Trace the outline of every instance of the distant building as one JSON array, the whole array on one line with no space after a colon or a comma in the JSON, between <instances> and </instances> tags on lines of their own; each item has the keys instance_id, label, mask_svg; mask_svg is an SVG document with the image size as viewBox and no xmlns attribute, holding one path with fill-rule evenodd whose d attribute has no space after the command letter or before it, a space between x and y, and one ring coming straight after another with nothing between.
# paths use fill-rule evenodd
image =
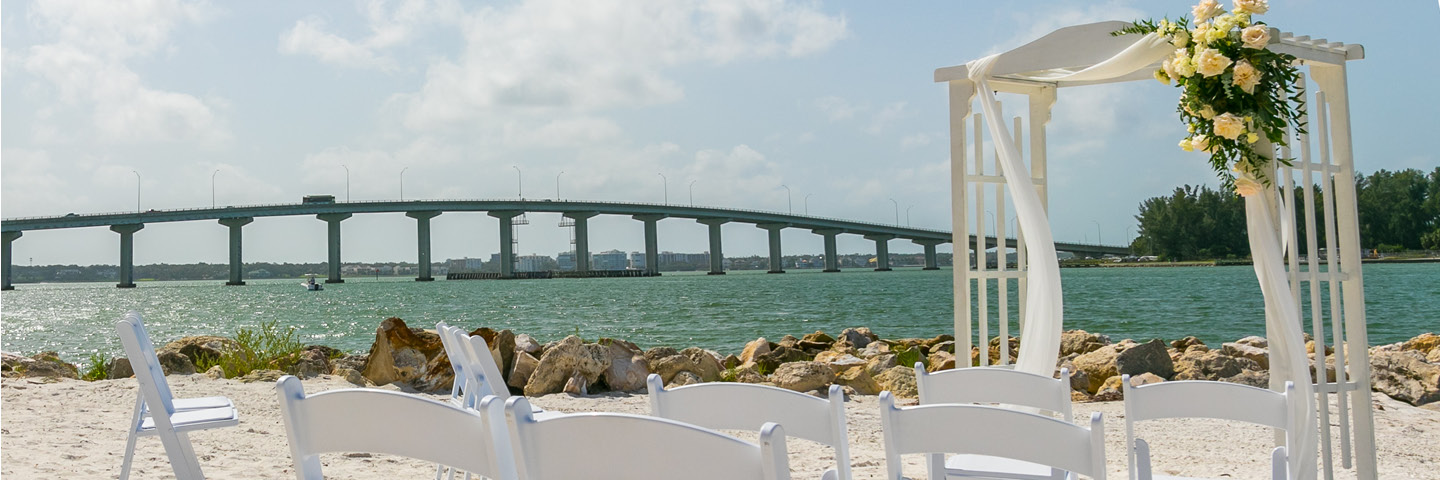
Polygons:
<instances>
[{"instance_id":1,"label":"distant building","mask_svg":"<svg viewBox=\"0 0 1440 480\"><path fill-rule=\"evenodd\" d=\"M446 264L447 272L464 273L481 272L484 262L478 258L471 258L467 257L460 259L447 259Z\"/></svg>"},{"instance_id":2,"label":"distant building","mask_svg":"<svg viewBox=\"0 0 1440 480\"><path fill-rule=\"evenodd\" d=\"M518 257L518 267L517 271L533 272L542 271L549 271L555 262L550 256L532 254Z\"/></svg>"},{"instance_id":3,"label":"distant building","mask_svg":"<svg viewBox=\"0 0 1440 480\"><path fill-rule=\"evenodd\" d=\"M560 252L556 257L557 269L560 271L576 271L576 259L574 251Z\"/></svg>"},{"instance_id":4,"label":"distant building","mask_svg":"<svg viewBox=\"0 0 1440 480\"><path fill-rule=\"evenodd\" d=\"M629 263L631 268L642 270L646 269L646 256L645 252L639 252L637 251L629 253L630 257Z\"/></svg>"},{"instance_id":5,"label":"distant building","mask_svg":"<svg viewBox=\"0 0 1440 480\"><path fill-rule=\"evenodd\" d=\"M592 255L591 270L624 270L628 268L628 259L626 253L618 250L610 250L608 251L596 253Z\"/></svg>"}]
</instances>

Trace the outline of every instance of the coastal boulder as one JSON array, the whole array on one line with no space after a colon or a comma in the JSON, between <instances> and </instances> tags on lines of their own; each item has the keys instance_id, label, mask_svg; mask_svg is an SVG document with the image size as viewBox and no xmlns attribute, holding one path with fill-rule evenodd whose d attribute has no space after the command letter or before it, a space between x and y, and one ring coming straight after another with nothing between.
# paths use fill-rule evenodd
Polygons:
<instances>
[{"instance_id":1,"label":"coastal boulder","mask_svg":"<svg viewBox=\"0 0 1440 480\"><path fill-rule=\"evenodd\" d=\"M1219 352L1204 349L1193 346L1185 351L1174 364L1176 373L1172 376L1172 380L1209 380L1216 381L1223 378L1235 376L1246 370L1257 370L1261 367L1251 360L1223 355Z\"/></svg>"},{"instance_id":2,"label":"coastal boulder","mask_svg":"<svg viewBox=\"0 0 1440 480\"><path fill-rule=\"evenodd\" d=\"M702 383L700 377L692 372L687 371L683 371L676 374L672 381L666 385L666 389L679 387L687 385Z\"/></svg>"},{"instance_id":3,"label":"coastal boulder","mask_svg":"<svg viewBox=\"0 0 1440 480\"><path fill-rule=\"evenodd\" d=\"M1062 332L1061 339L1060 356L1064 356L1072 354L1082 354L1094 351L1110 344L1110 340L1108 336L1099 334L1094 334L1081 330L1070 330Z\"/></svg>"},{"instance_id":4,"label":"coastal boulder","mask_svg":"<svg viewBox=\"0 0 1440 480\"><path fill-rule=\"evenodd\" d=\"M865 368L853 368L840 372L836 377L834 382L851 388L858 394L865 395L878 395L883 389L870 373Z\"/></svg>"},{"instance_id":5,"label":"coastal boulder","mask_svg":"<svg viewBox=\"0 0 1440 480\"><path fill-rule=\"evenodd\" d=\"M520 351L516 354L514 367L509 378L507 380L507 385L517 391L522 391L536 368L539 364L539 360L527 352Z\"/></svg>"},{"instance_id":6,"label":"coastal boulder","mask_svg":"<svg viewBox=\"0 0 1440 480\"><path fill-rule=\"evenodd\" d=\"M1247 385L1259 388L1269 388L1270 375L1268 370L1244 370L1240 374L1220 379L1222 381Z\"/></svg>"},{"instance_id":7,"label":"coastal boulder","mask_svg":"<svg viewBox=\"0 0 1440 480\"><path fill-rule=\"evenodd\" d=\"M860 356L864 358L871 358L882 355L891 353L891 349L888 342L880 341L871 341L867 346L860 350Z\"/></svg>"},{"instance_id":8,"label":"coastal boulder","mask_svg":"<svg viewBox=\"0 0 1440 480\"><path fill-rule=\"evenodd\" d=\"M1420 352L1423 355L1428 356L1436 351L1440 351L1440 335L1433 333L1423 333L1405 342L1401 345L1401 349Z\"/></svg>"},{"instance_id":9,"label":"coastal boulder","mask_svg":"<svg viewBox=\"0 0 1440 480\"><path fill-rule=\"evenodd\" d=\"M734 371L734 375L733 380L737 382L755 384L764 383L769 380L758 372L755 366L749 366L747 367L737 367Z\"/></svg>"},{"instance_id":10,"label":"coastal boulder","mask_svg":"<svg viewBox=\"0 0 1440 480\"><path fill-rule=\"evenodd\" d=\"M368 381L377 385L385 385L399 381L409 383L427 374L427 366L435 357L443 354L443 347L437 334L419 329L409 328L401 318L392 317L383 321L377 329L375 341L368 352L362 374ZM449 369L447 360L444 368L428 369L431 375L447 375L453 378L453 372ZM445 381L444 388L450 388L450 383ZM426 382L436 384L441 382Z\"/></svg>"},{"instance_id":11,"label":"coastal boulder","mask_svg":"<svg viewBox=\"0 0 1440 480\"><path fill-rule=\"evenodd\" d=\"M480 335L485 341L502 375L508 375L513 368L514 354L516 347L516 336L511 330L505 329L497 331L487 327L482 327L470 333L471 336Z\"/></svg>"},{"instance_id":12,"label":"coastal boulder","mask_svg":"<svg viewBox=\"0 0 1440 480\"><path fill-rule=\"evenodd\" d=\"M531 397L561 392L571 377L578 373L590 384L594 384L609 366L609 358L604 347L597 344L586 344L577 336L571 335L546 350L535 370L531 375L524 389L524 394Z\"/></svg>"},{"instance_id":13,"label":"coastal boulder","mask_svg":"<svg viewBox=\"0 0 1440 480\"><path fill-rule=\"evenodd\" d=\"M858 329L854 328L849 328L842 330L836 340L838 344L857 349L864 349L871 342L879 338L867 328L863 327Z\"/></svg>"},{"instance_id":14,"label":"coastal boulder","mask_svg":"<svg viewBox=\"0 0 1440 480\"><path fill-rule=\"evenodd\" d=\"M1247 336L1236 341L1235 343L1241 344L1263 349L1268 349L1268 341L1265 337L1255 336ZM1311 339L1307 332L1304 337L1307 341Z\"/></svg>"},{"instance_id":15,"label":"coastal boulder","mask_svg":"<svg viewBox=\"0 0 1440 480\"><path fill-rule=\"evenodd\" d=\"M1388 351L1373 349L1370 357L1372 389L1384 393L1397 400L1403 401L1417 406L1440 401L1440 365L1427 363L1419 351L1412 350Z\"/></svg>"},{"instance_id":16,"label":"coastal boulder","mask_svg":"<svg viewBox=\"0 0 1440 480\"><path fill-rule=\"evenodd\" d=\"M895 354L885 354L872 357L868 360L865 369L873 376L877 376L885 371L895 367L900 366L897 361ZM913 368L913 364L908 366Z\"/></svg>"},{"instance_id":17,"label":"coastal boulder","mask_svg":"<svg viewBox=\"0 0 1440 480\"><path fill-rule=\"evenodd\" d=\"M896 366L885 371L874 378L883 390L891 391L894 396L901 398L918 398L918 390L913 367Z\"/></svg>"},{"instance_id":18,"label":"coastal boulder","mask_svg":"<svg viewBox=\"0 0 1440 480\"><path fill-rule=\"evenodd\" d=\"M276 381L281 377L285 375L285 372L271 369L256 369L237 379L243 383L263 382L272 383Z\"/></svg>"},{"instance_id":19,"label":"coastal boulder","mask_svg":"<svg viewBox=\"0 0 1440 480\"><path fill-rule=\"evenodd\" d=\"M1186 337L1172 341L1170 345L1179 353L1183 353L1188 350L1192 346L1198 345L1201 346L1205 346L1204 342L1194 336L1186 336Z\"/></svg>"},{"instance_id":20,"label":"coastal boulder","mask_svg":"<svg viewBox=\"0 0 1440 480\"><path fill-rule=\"evenodd\" d=\"M515 336L515 351L531 354L532 356L541 354L542 346L541 344L528 334L519 334Z\"/></svg>"},{"instance_id":21,"label":"coastal boulder","mask_svg":"<svg viewBox=\"0 0 1440 480\"><path fill-rule=\"evenodd\" d=\"M1151 373L1163 378L1170 378L1175 374L1174 365L1163 341L1156 339L1149 342L1135 346L1117 354L1115 360L1115 367L1118 374L1137 376L1143 373Z\"/></svg>"},{"instance_id":22,"label":"coastal boulder","mask_svg":"<svg viewBox=\"0 0 1440 480\"><path fill-rule=\"evenodd\" d=\"M78 369L73 365L60 359L57 352L44 352L28 357L11 353L0 354L0 371L6 377L38 377L79 379ZM190 373L194 373L192 365Z\"/></svg>"},{"instance_id":23,"label":"coastal boulder","mask_svg":"<svg viewBox=\"0 0 1440 480\"><path fill-rule=\"evenodd\" d=\"M609 361L609 365L602 374L602 378L611 390L627 392L646 389L646 378L650 372L642 350L630 341L607 339L600 339L599 344L605 347Z\"/></svg>"},{"instance_id":24,"label":"coastal boulder","mask_svg":"<svg viewBox=\"0 0 1440 480\"><path fill-rule=\"evenodd\" d=\"M779 387L798 392L805 392L817 389L824 388L834 381L835 373L829 366L823 363L811 361L799 361L782 364L770 377L770 381L774 383Z\"/></svg>"},{"instance_id":25,"label":"coastal boulder","mask_svg":"<svg viewBox=\"0 0 1440 480\"><path fill-rule=\"evenodd\" d=\"M660 375L663 383L668 384L672 382L675 376L682 372L688 372L695 375L700 378L698 373L699 368L689 356L676 353L665 357L651 358L647 352L648 365L651 372L655 373Z\"/></svg>"},{"instance_id":26,"label":"coastal boulder","mask_svg":"<svg viewBox=\"0 0 1440 480\"><path fill-rule=\"evenodd\" d=\"M835 343L835 339L822 331L818 330L815 332L804 336L797 345L801 350L814 350L816 351L829 349Z\"/></svg>"},{"instance_id":27,"label":"coastal boulder","mask_svg":"<svg viewBox=\"0 0 1440 480\"><path fill-rule=\"evenodd\" d=\"M690 359L695 368L694 372L705 382L711 382L719 380L724 369L717 354L695 347L691 347L678 352ZM640 380L641 388L644 388L644 375Z\"/></svg>"},{"instance_id":28,"label":"coastal boulder","mask_svg":"<svg viewBox=\"0 0 1440 480\"><path fill-rule=\"evenodd\" d=\"M128 358L123 356L111 359L108 368L109 374L107 379L120 379L132 377L134 372Z\"/></svg>"},{"instance_id":29,"label":"coastal boulder","mask_svg":"<svg viewBox=\"0 0 1440 480\"><path fill-rule=\"evenodd\" d=\"M156 352L157 356L163 352L177 352L188 357L192 364L215 363L220 358L226 354L240 350L240 344L235 340L223 337L206 335L185 337L170 342Z\"/></svg>"},{"instance_id":30,"label":"coastal boulder","mask_svg":"<svg viewBox=\"0 0 1440 480\"><path fill-rule=\"evenodd\" d=\"M791 335L786 334L778 343L777 341L779 347L780 346L794 349L798 347L800 341L801 340ZM772 349L774 348L772 345Z\"/></svg>"},{"instance_id":31,"label":"coastal boulder","mask_svg":"<svg viewBox=\"0 0 1440 480\"><path fill-rule=\"evenodd\" d=\"M562 391L567 394L574 395L579 395L583 396L588 394L588 384L589 384L584 375L577 371L566 382Z\"/></svg>"},{"instance_id":32,"label":"coastal boulder","mask_svg":"<svg viewBox=\"0 0 1440 480\"><path fill-rule=\"evenodd\" d=\"M828 351L821 354L834 353L834 355L827 355L823 361L818 354L816 360L826 364L837 374L858 367L863 367L869 363L865 360L850 354Z\"/></svg>"},{"instance_id":33,"label":"coastal boulder","mask_svg":"<svg viewBox=\"0 0 1440 480\"><path fill-rule=\"evenodd\" d=\"M176 351L157 352L157 359L165 375L191 375L196 373L196 368L190 358Z\"/></svg>"},{"instance_id":34,"label":"coastal boulder","mask_svg":"<svg viewBox=\"0 0 1440 480\"><path fill-rule=\"evenodd\" d=\"M742 365L753 364L759 356L769 353L771 349L770 342L762 336L746 344L739 355L739 359Z\"/></svg>"},{"instance_id":35,"label":"coastal boulder","mask_svg":"<svg viewBox=\"0 0 1440 480\"><path fill-rule=\"evenodd\" d=\"M773 349L768 353L759 356L755 362L761 372L774 372L781 364L800 361L808 361L812 358L803 351L792 347L787 347L782 345Z\"/></svg>"},{"instance_id":36,"label":"coastal boulder","mask_svg":"<svg viewBox=\"0 0 1440 480\"><path fill-rule=\"evenodd\" d=\"M955 358L954 355L946 351L942 350L931 354L928 360L927 371L932 373L956 368Z\"/></svg>"},{"instance_id":37,"label":"coastal boulder","mask_svg":"<svg viewBox=\"0 0 1440 480\"><path fill-rule=\"evenodd\" d=\"M1000 337L991 338L989 345L989 358L992 365L1000 364L1001 354ZM1020 341L1017 337L1010 336L1007 343L1006 352L1008 356L1009 363L1013 363L1018 356Z\"/></svg>"},{"instance_id":38,"label":"coastal boulder","mask_svg":"<svg viewBox=\"0 0 1440 480\"><path fill-rule=\"evenodd\" d=\"M1075 357L1072 362L1077 370L1085 373L1090 384L1085 391L1091 393L1098 392L1106 379L1119 374L1116 366L1117 348L1113 346L1106 346Z\"/></svg>"},{"instance_id":39,"label":"coastal boulder","mask_svg":"<svg viewBox=\"0 0 1440 480\"><path fill-rule=\"evenodd\" d=\"M1267 348L1255 346L1254 342L1248 343L1233 342L1235 343L1223 343L1219 353L1233 357L1249 359L1257 363L1261 369L1268 369L1269 365L1268 352ZM1261 337L1247 337L1247 339L1257 339Z\"/></svg>"},{"instance_id":40,"label":"coastal boulder","mask_svg":"<svg viewBox=\"0 0 1440 480\"><path fill-rule=\"evenodd\" d=\"M290 374L303 379L313 377L331 372L330 357L337 356L338 351L330 347L316 345L307 347L294 355L287 362L291 365L285 370Z\"/></svg>"}]
</instances>

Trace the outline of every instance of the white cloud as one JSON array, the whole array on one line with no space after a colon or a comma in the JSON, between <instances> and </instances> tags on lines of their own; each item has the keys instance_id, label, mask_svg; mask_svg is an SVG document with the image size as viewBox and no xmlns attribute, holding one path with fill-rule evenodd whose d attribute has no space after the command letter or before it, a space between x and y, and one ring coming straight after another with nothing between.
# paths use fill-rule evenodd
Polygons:
<instances>
[{"instance_id":1,"label":"white cloud","mask_svg":"<svg viewBox=\"0 0 1440 480\"><path fill-rule=\"evenodd\" d=\"M338 36L323 31L324 21L318 18L301 20L280 38L279 51L286 54L306 54L316 56L321 62L350 67L392 70L397 66L392 59L378 56L373 49L362 45L358 45Z\"/></svg>"},{"instance_id":2,"label":"white cloud","mask_svg":"<svg viewBox=\"0 0 1440 480\"><path fill-rule=\"evenodd\" d=\"M208 5L175 1L89 2L59 1L36 3L28 18L54 42L30 46L22 55L24 69L54 85L62 104L88 112L100 139L116 143L133 143L193 141L212 146L230 137L224 122L215 115L213 107L224 102L216 98L208 102L192 95L149 88L127 64L128 60L153 54L166 48L171 31L181 25L203 22L210 14ZM35 129L45 137L54 137L54 129L41 125Z\"/></svg>"},{"instance_id":3,"label":"white cloud","mask_svg":"<svg viewBox=\"0 0 1440 480\"><path fill-rule=\"evenodd\" d=\"M930 133L921 132L902 137L900 144L902 150L909 150L926 146L933 142L933 141L936 136Z\"/></svg>"},{"instance_id":4,"label":"white cloud","mask_svg":"<svg viewBox=\"0 0 1440 480\"><path fill-rule=\"evenodd\" d=\"M906 108L908 103L902 101L888 104L872 117L869 126L864 130L868 133L876 135L882 133L886 126L895 121L907 116Z\"/></svg>"},{"instance_id":5,"label":"white cloud","mask_svg":"<svg viewBox=\"0 0 1440 480\"><path fill-rule=\"evenodd\" d=\"M1063 8L1042 7L1013 14L1015 25L1029 25L1028 30L1020 30L1012 37L998 43L991 48L987 55L1002 52L1022 45L1063 27L1121 19L1126 20L1148 17L1144 11L1128 6L1128 2L1121 0L1112 0L1101 4L1092 4L1081 6L1067 6Z\"/></svg>"},{"instance_id":6,"label":"white cloud","mask_svg":"<svg viewBox=\"0 0 1440 480\"><path fill-rule=\"evenodd\" d=\"M813 105L823 113L832 122L853 118L856 113L861 110L861 107L855 106L847 100L843 98L834 96L826 96L814 100Z\"/></svg>"}]
</instances>

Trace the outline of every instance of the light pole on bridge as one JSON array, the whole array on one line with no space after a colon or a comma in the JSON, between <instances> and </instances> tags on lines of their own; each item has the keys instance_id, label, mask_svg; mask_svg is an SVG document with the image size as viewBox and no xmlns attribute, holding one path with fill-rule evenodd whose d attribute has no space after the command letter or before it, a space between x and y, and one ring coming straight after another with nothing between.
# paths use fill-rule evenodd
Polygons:
<instances>
[{"instance_id":1,"label":"light pole on bridge","mask_svg":"<svg viewBox=\"0 0 1440 480\"><path fill-rule=\"evenodd\" d=\"M403 191L404 187L404 172L409 169L408 165L407 167L402 168L399 174L400 190L400 199L403 203L404 199Z\"/></svg>"},{"instance_id":2,"label":"light pole on bridge","mask_svg":"<svg viewBox=\"0 0 1440 480\"><path fill-rule=\"evenodd\" d=\"M1092 219L1092 223L1095 223L1097 230L1097 245L1103 245L1103 237L1101 233L1101 226L1098 221Z\"/></svg>"},{"instance_id":3,"label":"light pole on bridge","mask_svg":"<svg viewBox=\"0 0 1440 480\"><path fill-rule=\"evenodd\" d=\"M560 200L560 177L566 172L560 171L556 176L556 201Z\"/></svg>"},{"instance_id":4,"label":"light pole on bridge","mask_svg":"<svg viewBox=\"0 0 1440 480\"><path fill-rule=\"evenodd\" d=\"M694 184L699 180L692 180L689 185L689 202L691 207L695 206L694 205L693 196L693 188Z\"/></svg>"},{"instance_id":5,"label":"light pole on bridge","mask_svg":"<svg viewBox=\"0 0 1440 480\"><path fill-rule=\"evenodd\" d=\"M793 215L793 204L791 194L791 188L783 184L782 183L781 187L787 190L787 213Z\"/></svg>"},{"instance_id":6,"label":"light pole on bridge","mask_svg":"<svg viewBox=\"0 0 1440 480\"><path fill-rule=\"evenodd\" d=\"M523 176L518 166L512 165L512 167L517 173L517 193L519 198L523 199Z\"/></svg>"},{"instance_id":7,"label":"light pole on bridge","mask_svg":"<svg viewBox=\"0 0 1440 480\"><path fill-rule=\"evenodd\" d=\"M132 170L132 173L136 176L137 180L137 213L142 212L141 201L141 177L138 171Z\"/></svg>"},{"instance_id":8,"label":"light pole on bridge","mask_svg":"<svg viewBox=\"0 0 1440 480\"><path fill-rule=\"evenodd\" d=\"M216 197L215 193L216 189L215 190L216 182L216 176L220 170L216 169L212 174L212 209L216 207Z\"/></svg>"},{"instance_id":9,"label":"light pole on bridge","mask_svg":"<svg viewBox=\"0 0 1440 480\"><path fill-rule=\"evenodd\" d=\"M898 203L893 198L889 198L889 202L890 200L894 206L895 214L895 224L898 228L899 224L899 216Z\"/></svg>"},{"instance_id":10,"label":"light pole on bridge","mask_svg":"<svg viewBox=\"0 0 1440 480\"><path fill-rule=\"evenodd\" d=\"M911 226L910 215L911 208L912 210L914 206L913 204L909 206L908 205L906 212L906 227L908 228Z\"/></svg>"},{"instance_id":11,"label":"light pole on bridge","mask_svg":"<svg viewBox=\"0 0 1440 480\"><path fill-rule=\"evenodd\" d=\"M1126 229L1127 248L1135 242L1131 236L1131 230L1133 226L1127 224Z\"/></svg>"},{"instance_id":12,"label":"light pole on bridge","mask_svg":"<svg viewBox=\"0 0 1440 480\"><path fill-rule=\"evenodd\" d=\"M663 192L663 204L668 205L668 178L662 173L657 172L657 176L658 175L662 177Z\"/></svg>"},{"instance_id":13,"label":"light pole on bridge","mask_svg":"<svg viewBox=\"0 0 1440 480\"><path fill-rule=\"evenodd\" d=\"M804 205L805 215L808 216L808 198L814 193L807 193L804 200Z\"/></svg>"},{"instance_id":14,"label":"light pole on bridge","mask_svg":"<svg viewBox=\"0 0 1440 480\"><path fill-rule=\"evenodd\" d=\"M346 174L345 178L346 180L346 202L350 202L350 172L347 166L343 164L339 165L345 170Z\"/></svg>"}]
</instances>

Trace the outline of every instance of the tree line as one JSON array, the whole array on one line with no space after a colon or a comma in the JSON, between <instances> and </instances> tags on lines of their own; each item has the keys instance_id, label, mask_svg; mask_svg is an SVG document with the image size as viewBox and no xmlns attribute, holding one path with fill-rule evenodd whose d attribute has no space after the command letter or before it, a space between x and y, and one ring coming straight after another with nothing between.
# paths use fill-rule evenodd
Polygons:
<instances>
[{"instance_id":1,"label":"tree line","mask_svg":"<svg viewBox=\"0 0 1440 480\"><path fill-rule=\"evenodd\" d=\"M1250 253L1243 199L1234 193L1215 190L1207 186L1186 186L1177 187L1169 196L1154 197L1141 201L1137 216L1139 234L1130 246L1133 253L1140 255L1154 255L1168 261L1249 257ZM1414 169L1396 171L1380 170L1368 176L1357 172L1355 185L1361 244L1367 250L1373 249L1383 253L1410 250L1440 250L1440 166L1429 173ZM1307 207L1314 210L1317 248L1326 248L1326 226L1323 222L1325 197L1322 185L1314 185L1308 201L1303 187L1294 187L1299 252L1308 252Z\"/></svg>"}]
</instances>

